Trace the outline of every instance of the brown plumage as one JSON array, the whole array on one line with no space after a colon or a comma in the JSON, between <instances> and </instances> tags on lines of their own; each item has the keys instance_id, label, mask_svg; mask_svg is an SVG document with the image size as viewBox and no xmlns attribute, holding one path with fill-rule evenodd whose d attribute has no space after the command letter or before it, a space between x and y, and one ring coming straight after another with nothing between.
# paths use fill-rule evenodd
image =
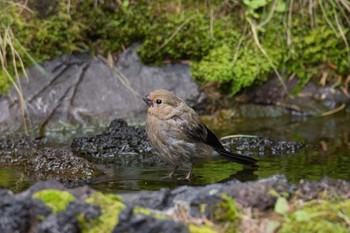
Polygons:
<instances>
[{"instance_id":1,"label":"brown plumage","mask_svg":"<svg viewBox=\"0 0 350 233\"><path fill-rule=\"evenodd\" d=\"M149 140L155 149L158 155L164 160L174 165L174 169L168 176L172 177L179 166L186 166L191 168L185 178L190 179L192 175L192 167L197 161L209 158L213 155L215 151L220 155L231 161L246 165L256 166L256 160L250 157L239 155L235 155L226 150L215 135L202 123L197 113L182 100L171 92L163 89L158 89L153 91L142 99L149 105L147 116L147 125L146 130Z\"/></svg>"}]
</instances>

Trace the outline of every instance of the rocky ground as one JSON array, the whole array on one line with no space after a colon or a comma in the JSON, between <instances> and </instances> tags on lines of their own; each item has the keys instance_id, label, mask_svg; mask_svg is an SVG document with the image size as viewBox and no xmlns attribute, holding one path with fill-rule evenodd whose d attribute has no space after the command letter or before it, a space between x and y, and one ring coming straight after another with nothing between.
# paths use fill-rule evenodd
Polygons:
<instances>
[{"instance_id":1,"label":"rocky ground","mask_svg":"<svg viewBox=\"0 0 350 233\"><path fill-rule=\"evenodd\" d=\"M350 214L350 183L340 180L325 179L320 182L304 182L296 186L289 184L285 177L276 175L272 177L254 182L242 183L234 180L223 183L198 187L184 186L174 189L162 189L154 192L148 191L122 195L102 194L85 186L73 189L67 189L62 184L50 181L37 183L21 193L14 194L7 190L0 190L0 232L143 232L230 232L238 230L245 232L317 232L347 232L350 228L348 218Z\"/></svg>"}]
</instances>

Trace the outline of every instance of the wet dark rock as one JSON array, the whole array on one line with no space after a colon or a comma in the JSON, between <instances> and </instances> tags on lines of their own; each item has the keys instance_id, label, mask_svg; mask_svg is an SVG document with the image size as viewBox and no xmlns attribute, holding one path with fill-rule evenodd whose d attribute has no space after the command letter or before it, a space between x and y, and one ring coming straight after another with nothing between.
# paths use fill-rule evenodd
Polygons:
<instances>
[{"instance_id":1,"label":"wet dark rock","mask_svg":"<svg viewBox=\"0 0 350 233\"><path fill-rule=\"evenodd\" d=\"M183 64L169 64L159 67L151 67L142 64L136 52L137 44L122 53L112 69L103 59L84 54L65 55L54 60L43 63L40 67L33 67L27 70L29 82L22 78L22 88L28 113L32 122L50 124L60 121L83 124L98 122L109 122L117 117L131 121L145 121L146 107L141 97L158 88L164 88L173 91L194 107L200 108L205 101L206 97L199 87L191 78L189 65ZM20 115L18 95L13 87L7 96L0 96L0 132L19 126L23 120Z\"/></svg>"},{"instance_id":2,"label":"wet dark rock","mask_svg":"<svg viewBox=\"0 0 350 233\"><path fill-rule=\"evenodd\" d=\"M25 149L29 149L35 147L44 142L43 140L38 140L32 137L20 135L12 134L0 139L0 147L1 153L4 153L4 151L9 150L10 154L14 149L18 149L20 148Z\"/></svg>"},{"instance_id":3,"label":"wet dark rock","mask_svg":"<svg viewBox=\"0 0 350 233\"><path fill-rule=\"evenodd\" d=\"M133 214L133 208L129 207L122 211L119 216L119 222L112 232L115 233L125 233L123 232L134 233L140 232L147 233L159 232L180 233L185 233L189 232L188 227L180 222L176 222L170 219L162 220L157 219L153 216L140 214Z\"/></svg>"},{"instance_id":4,"label":"wet dark rock","mask_svg":"<svg viewBox=\"0 0 350 233\"><path fill-rule=\"evenodd\" d=\"M101 215L100 208L97 206L88 204L83 202L78 201L74 201L69 203L65 211L63 211L57 214L51 214L43 221L38 224L35 232L39 233L70 232L74 233L75 232L80 232L79 224L77 218L78 215L82 215L86 219L91 219L96 218Z\"/></svg>"},{"instance_id":5,"label":"wet dark rock","mask_svg":"<svg viewBox=\"0 0 350 233\"><path fill-rule=\"evenodd\" d=\"M71 187L79 185L86 184L94 174L96 170L88 161L82 158L75 156L70 150L62 148L58 149L56 148L45 140L37 140L31 137L16 137L11 136L0 139L0 168L11 168L23 171L23 173L36 180L46 180L51 179L60 181L65 183L65 185Z\"/></svg>"},{"instance_id":6,"label":"wet dark rock","mask_svg":"<svg viewBox=\"0 0 350 233\"><path fill-rule=\"evenodd\" d=\"M163 210L172 206L172 203L170 203L174 194L174 192L167 188L163 188L158 191L154 192L155 191L142 191L135 194L125 195L125 197L122 193L121 195L128 204L140 206L159 210Z\"/></svg>"},{"instance_id":7,"label":"wet dark rock","mask_svg":"<svg viewBox=\"0 0 350 233\"><path fill-rule=\"evenodd\" d=\"M60 190L64 190L66 189L64 185L61 183L55 180L49 180L47 181L39 181L35 183L26 190L18 194L17 196L23 198L29 198L36 192L43 190L51 189Z\"/></svg>"},{"instance_id":8,"label":"wet dark rock","mask_svg":"<svg viewBox=\"0 0 350 233\"><path fill-rule=\"evenodd\" d=\"M27 190L14 196L9 190L0 189L0 232L29 232L29 228L33 232L80 232L80 228L77 219L78 214L86 219L91 219L96 218L102 214L99 206L86 203L82 201L86 196L87 193L89 197L94 191L85 187L71 190L67 190L63 185L55 181L37 182ZM32 199L33 194L38 191L49 189L63 190L71 192L73 195L79 193L78 199L69 203L65 211L55 214L53 214L50 208L37 199ZM42 219L45 217L43 221L36 222L40 219Z\"/></svg>"},{"instance_id":9,"label":"wet dark rock","mask_svg":"<svg viewBox=\"0 0 350 233\"><path fill-rule=\"evenodd\" d=\"M104 158L113 157L117 154L137 154L151 151L151 148L147 140L147 137L144 129L128 126L124 120L119 119L111 122L110 126L101 134L99 135L88 137L82 137L74 138L71 147L73 151L79 153L93 157L98 158Z\"/></svg>"},{"instance_id":10,"label":"wet dark rock","mask_svg":"<svg viewBox=\"0 0 350 233\"><path fill-rule=\"evenodd\" d=\"M121 166L130 166L138 164L149 165L162 163L158 157L149 153L152 149L149 143L144 129L131 126L128 126L124 120L119 119L111 122L110 126L101 134L95 136L74 138L71 147L73 152L91 158L107 161L112 161Z\"/></svg>"},{"instance_id":11,"label":"wet dark rock","mask_svg":"<svg viewBox=\"0 0 350 233\"><path fill-rule=\"evenodd\" d=\"M278 195L285 196L292 200L342 200L350 198L350 183L342 180L334 180L326 178L319 182L310 182L306 181L297 186L289 184L284 176L276 175L269 178L253 182L240 182L235 180L198 187L188 186L181 186L175 189L162 189L158 191L148 191L120 195L126 207L119 214L119 222L113 227L113 232L188 232L188 225L177 217L176 213L181 213L190 218L194 217L198 219L205 217L210 220L214 220L213 214L218 206L223 200L222 195L233 198L240 208L251 208L262 211L269 211L274 208ZM102 212L102 206L87 203L83 201L95 193L95 191L87 187L68 189L57 182L47 181L37 183L24 192L14 195L7 190L0 190L0 232L7 232L32 232L80 232L80 226L77 220L77 216L81 216L87 221L99 217ZM45 189L55 189L67 191L74 195L77 199L69 203L66 209L58 213L53 213L40 201L32 198L33 193ZM156 214L168 217L159 218Z\"/></svg>"},{"instance_id":12,"label":"wet dark rock","mask_svg":"<svg viewBox=\"0 0 350 233\"><path fill-rule=\"evenodd\" d=\"M213 207L213 206L222 200L221 195L224 193L233 198L244 207L252 207L263 210L273 207L277 198L268 192L273 189L278 193L287 193L291 194L295 188L288 183L285 177L276 175L268 179L263 179L256 182L249 182L243 183L236 180L223 183L213 184L201 187L182 186L171 191L164 189L154 192L142 192L134 194L121 195L128 204L133 205L137 205L149 208L153 208L157 207L162 210L174 207L174 204L185 205L190 208L190 214L195 217L200 217L203 213L200 212L200 206L202 203L206 203L208 208L206 212L209 216Z\"/></svg>"},{"instance_id":13,"label":"wet dark rock","mask_svg":"<svg viewBox=\"0 0 350 233\"><path fill-rule=\"evenodd\" d=\"M306 144L300 142L279 140L271 138L265 137L231 137L233 138L222 139L223 143L230 145L231 151L235 151L243 154L250 155L266 156L267 155L279 155L294 154L299 152L299 151L307 146Z\"/></svg>"},{"instance_id":14,"label":"wet dark rock","mask_svg":"<svg viewBox=\"0 0 350 233\"><path fill-rule=\"evenodd\" d=\"M292 185L290 185L285 177L281 175L276 175L267 179L263 179L256 182L251 182L228 185L222 190L233 198L244 207L251 207L256 208L260 210L265 210L274 207L276 199L276 197L269 192L272 190L276 191L279 195L286 194L290 195L297 189Z\"/></svg>"},{"instance_id":15,"label":"wet dark rock","mask_svg":"<svg viewBox=\"0 0 350 233\"><path fill-rule=\"evenodd\" d=\"M321 182L302 181L299 187L298 197L303 199L307 201L315 199L327 197L330 198L340 198L349 199L350 197L350 183L343 180L335 180L326 177Z\"/></svg>"},{"instance_id":16,"label":"wet dark rock","mask_svg":"<svg viewBox=\"0 0 350 233\"><path fill-rule=\"evenodd\" d=\"M350 98L341 89L328 86L323 87L315 84L313 82L309 82L304 86L300 92L291 98L287 95L278 78L274 77L261 86L255 87L252 89L246 97L248 102L250 102L261 105L272 105L278 108L285 109L294 115L301 116L305 116L312 115L310 116L318 115L340 106L342 104L350 103ZM295 78L293 79L289 79L284 81L290 94L294 92L293 91L297 86L299 79Z\"/></svg>"},{"instance_id":17,"label":"wet dark rock","mask_svg":"<svg viewBox=\"0 0 350 233\"><path fill-rule=\"evenodd\" d=\"M10 191L6 190L0 190L0 232L27 232L30 227L30 211L29 207L31 203L25 200L17 199Z\"/></svg>"},{"instance_id":18,"label":"wet dark rock","mask_svg":"<svg viewBox=\"0 0 350 233\"><path fill-rule=\"evenodd\" d=\"M36 228L37 229L33 232L40 233L48 233L65 232L74 233L79 232L79 228L77 219L75 218L71 218L71 216L66 216L62 214L57 214L59 215L51 215L47 217L44 221L39 223Z\"/></svg>"},{"instance_id":19,"label":"wet dark rock","mask_svg":"<svg viewBox=\"0 0 350 233\"><path fill-rule=\"evenodd\" d=\"M38 199L32 199L32 203L31 210L34 215L41 216L45 217L45 218L52 214L52 209L46 205ZM31 196L26 197L29 199Z\"/></svg>"},{"instance_id":20,"label":"wet dark rock","mask_svg":"<svg viewBox=\"0 0 350 233\"><path fill-rule=\"evenodd\" d=\"M16 195L19 197L23 199L25 198L29 198L35 193L42 190L53 189L61 191L63 191L67 190L67 188L64 184L54 180L49 180L45 181L40 181L35 183L26 190ZM69 189L69 192L79 200L83 200L95 193L96 191L92 189L87 186L80 186L82 187L78 187Z\"/></svg>"}]
</instances>

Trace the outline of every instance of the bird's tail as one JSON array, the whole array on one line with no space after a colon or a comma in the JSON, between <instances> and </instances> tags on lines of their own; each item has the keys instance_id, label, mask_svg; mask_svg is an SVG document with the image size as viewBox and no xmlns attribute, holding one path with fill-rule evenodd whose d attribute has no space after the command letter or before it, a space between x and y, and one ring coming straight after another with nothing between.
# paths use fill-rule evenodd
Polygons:
<instances>
[{"instance_id":1,"label":"bird's tail","mask_svg":"<svg viewBox=\"0 0 350 233\"><path fill-rule=\"evenodd\" d=\"M217 149L216 151L221 155L225 157L227 159L233 162L234 162L245 165L249 165L253 167L257 167L256 163L259 162L255 159L247 156L234 154L224 149Z\"/></svg>"}]
</instances>

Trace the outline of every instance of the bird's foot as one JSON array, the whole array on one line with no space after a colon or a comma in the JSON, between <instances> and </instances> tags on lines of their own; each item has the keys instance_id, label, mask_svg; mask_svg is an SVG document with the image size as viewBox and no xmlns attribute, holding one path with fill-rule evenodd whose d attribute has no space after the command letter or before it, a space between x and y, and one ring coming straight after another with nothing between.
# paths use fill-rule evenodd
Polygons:
<instances>
[{"instance_id":1,"label":"bird's foot","mask_svg":"<svg viewBox=\"0 0 350 233\"><path fill-rule=\"evenodd\" d=\"M192 170L192 166L185 178L182 178L182 180L192 181L191 180L193 175Z\"/></svg>"},{"instance_id":2,"label":"bird's foot","mask_svg":"<svg viewBox=\"0 0 350 233\"><path fill-rule=\"evenodd\" d=\"M181 181L191 182L192 181L192 177L188 178L187 176L185 177L181 177L176 180Z\"/></svg>"},{"instance_id":3,"label":"bird's foot","mask_svg":"<svg viewBox=\"0 0 350 233\"><path fill-rule=\"evenodd\" d=\"M162 177L163 181L165 179L174 179L175 177L175 175L174 175L176 171L178 168L178 166L175 166L173 170L169 173L170 174L164 177Z\"/></svg>"},{"instance_id":4,"label":"bird's foot","mask_svg":"<svg viewBox=\"0 0 350 233\"><path fill-rule=\"evenodd\" d=\"M176 180L176 178L173 174L172 176L168 175L166 176L161 177L161 180Z\"/></svg>"}]
</instances>

